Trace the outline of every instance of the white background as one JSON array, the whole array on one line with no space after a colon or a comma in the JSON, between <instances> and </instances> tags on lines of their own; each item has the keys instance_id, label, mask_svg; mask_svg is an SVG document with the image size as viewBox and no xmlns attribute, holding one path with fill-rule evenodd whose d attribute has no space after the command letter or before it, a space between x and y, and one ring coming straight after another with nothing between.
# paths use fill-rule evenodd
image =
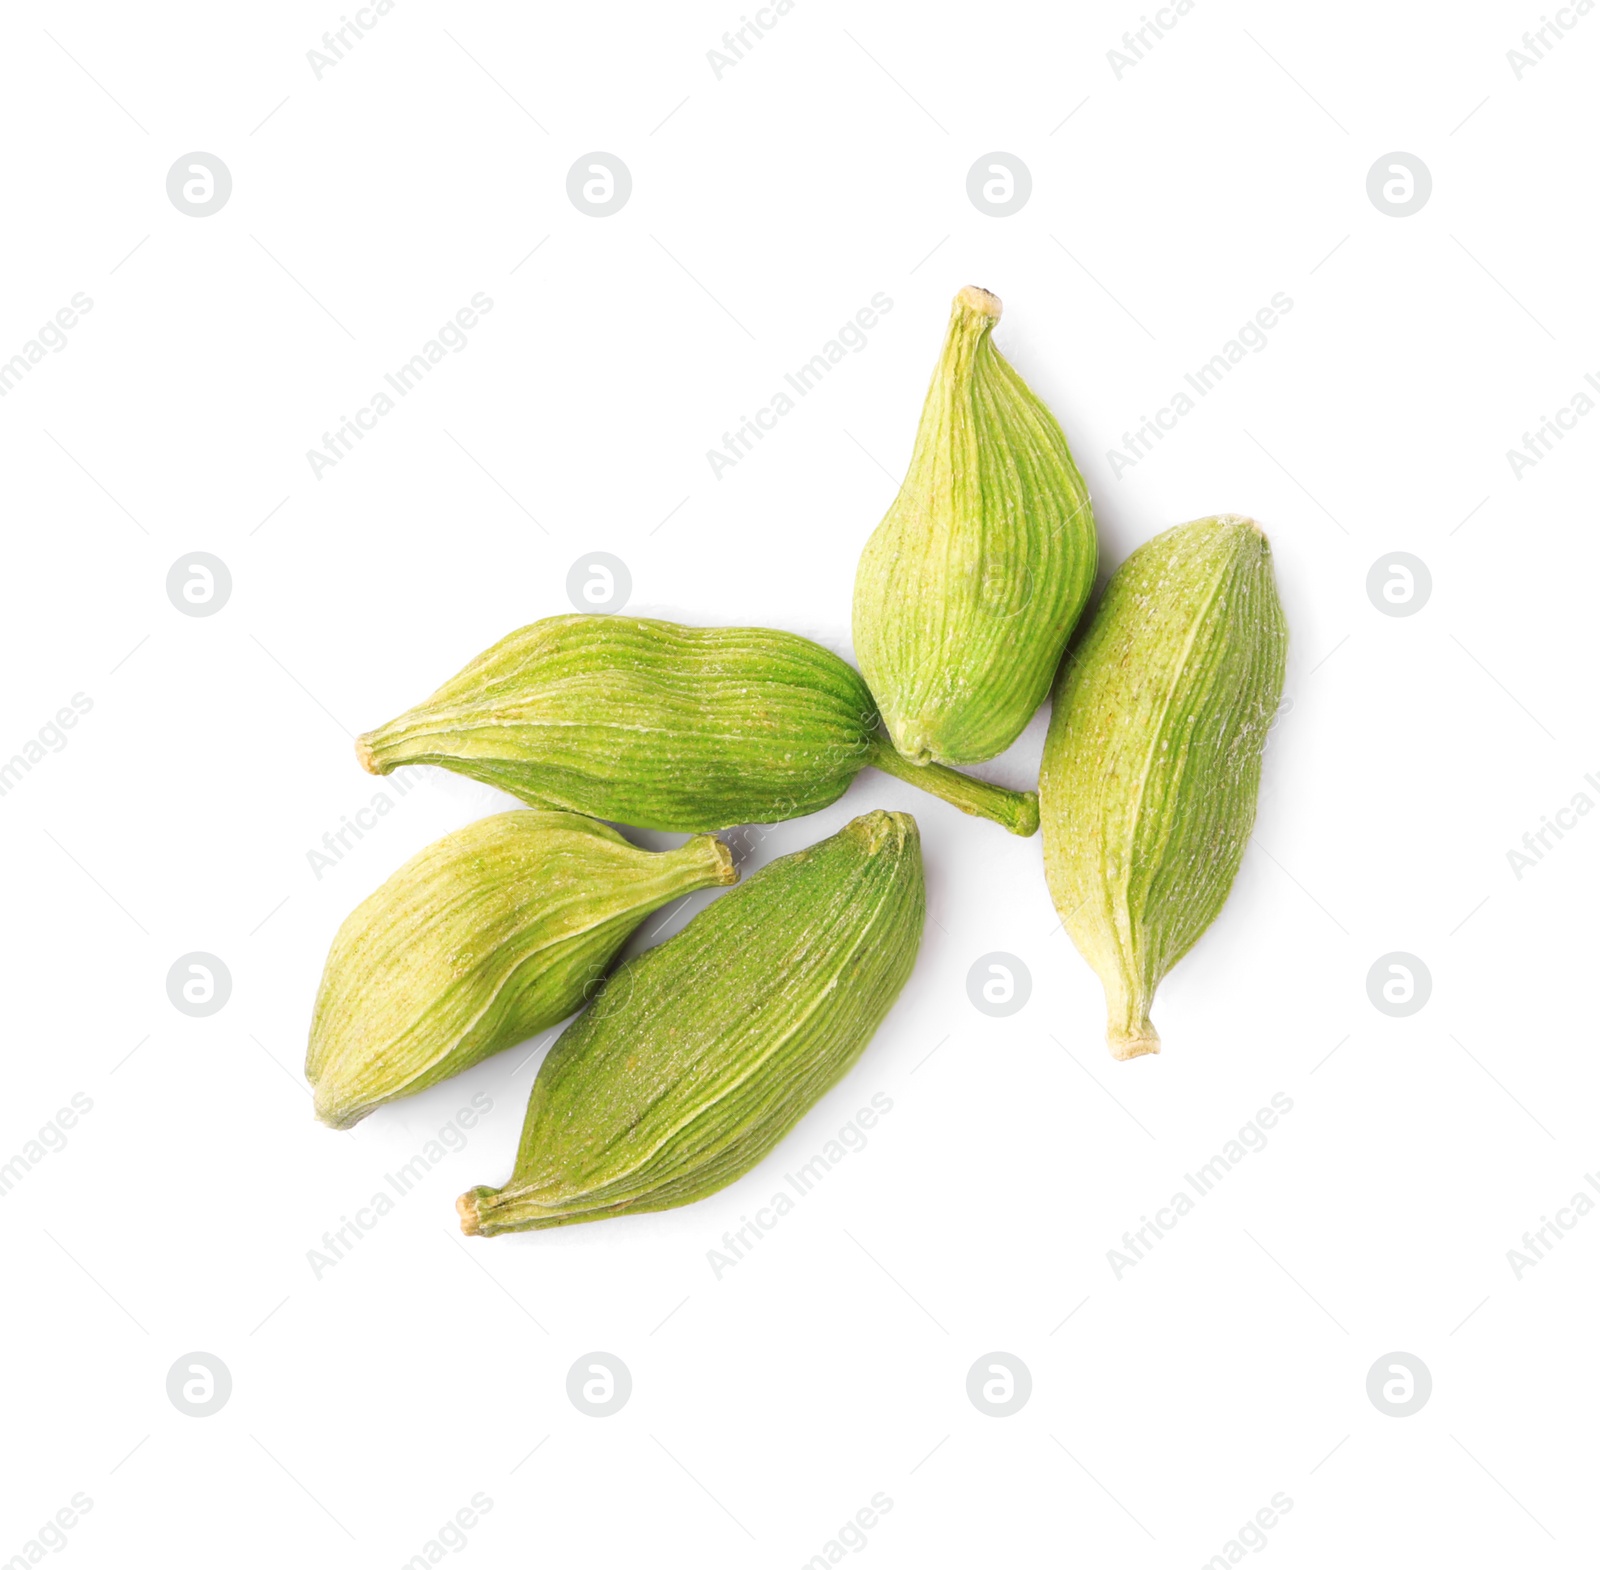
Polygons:
<instances>
[{"instance_id":1,"label":"white background","mask_svg":"<svg viewBox=\"0 0 1600 1570\"><path fill-rule=\"evenodd\" d=\"M80 691L94 707L0 802L8 992L0 1162L80 1093L94 1108L6 1193L2 1555L17 1554L76 1492L94 1501L57 1550L73 1564L401 1566L478 1492L494 1501L459 1551L473 1565L802 1566L877 1492L894 1501L855 1552L877 1565L1201 1565L1278 1492L1294 1502L1252 1556L1295 1565L1592 1563L1597 1218L1517 1279L1506 1254L1600 1167L1593 1026L1584 1001L1600 823L1586 817L1518 880L1505 854L1600 771L1592 692L1596 417L1518 479L1505 453L1595 374L1592 13L1519 79L1506 59L1537 7L1197 5L1119 79L1108 60L1136 6L797 5L720 80L708 61L736 6L448 7L403 0L319 81L308 61L337 6L7 7L2 356L83 290L94 307L0 404L6 546L0 758L14 753ZM633 613L793 628L847 654L854 563L902 472L952 293L970 281L1006 301L997 341L1062 421L1094 497L1105 572L1162 527L1221 510L1250 513L1269 531L1292 636L1286 711L1268 750L1258 830L1225 913L1159 996L1162 1055L1117 1065L1104 1050L1101 991L1052 916L1038 847L869 773L834 808L771 833L750 867L881 805L917 813L931 913L915 976L859 1065L762 1167L711 1200L667 1214L472 1243L456 1235L454 1195L507 1176L536 1057L519 1049L339 1135L314 1124L299 1067L321 958L342 916L421 845L507 801L449 776L430 780L319 880L307 853L374 795L349 736L398 713L506 630L569 608L568 569L597 549L629 565ZM866 343L720 480L704 455L878 291L894 302ZM304 455L479 290L494 307L429 379L320 480ZM720 1280L706 1255L878 1091L894 1102L869 1141ZM1106 1255L1279 1091L1294 1110L1144 1261L1117 1278ZM494 1110L348 1257L316 1278L307 1254L479 1091ZM1294 301L1266 344L1120 478L1107 456L1278 291ZM181 616L165 594L168 568L197 549L228 563L233 594L214 617ZM1397 549L1429 565L1433 596L1416 616L1383 616L1366 596L1368 569ZM168 967L195 949L226 961L232 998L204 1020L168 1003ZM568 1401L567 1369L596 1349L628 1364L632 1400L603 1420ZM603 220L568 201L567 170L597 148L627 163L632 199ZM996 1420L967 1399L968 1368L999 1349L1032 1371L1029 1404ZM1027 207L997 220L967 199L968 168L997 149L1031 169ZM1390 1019L1367 999L1372 962L1400 949L1432 972L1428 1006ZM232 171L228 205L198 220L167 199L168 168L198 149ZM1428 205L1398 220L1368 200L1368 168L1399 149L1432 171ZM1368 1368L1397 1349L1427 1364L1432 1399L1403 1420L1368 1400ZM1027 965L1031 1000L1002 1020L968 1002L968 968L998 950ZM227 1406L196 1419L167 1399L168 1368L198 1349L231 1371ZM1035 780L1045 714L985 774L1021 787Z\"/></svg>"}]
</instances>

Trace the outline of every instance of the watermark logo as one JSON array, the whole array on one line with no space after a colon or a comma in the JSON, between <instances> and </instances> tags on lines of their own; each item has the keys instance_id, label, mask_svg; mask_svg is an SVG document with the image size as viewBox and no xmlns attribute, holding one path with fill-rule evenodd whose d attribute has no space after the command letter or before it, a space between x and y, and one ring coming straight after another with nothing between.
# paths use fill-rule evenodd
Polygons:
<instances>
[{"instance_id":1,"label":"watermark logo","mask_svg":"<svg viewBox=\"0 0 1600 1570\"><path fill-rule=\"evenodd\" d=\"M566 1381L567 1393L574 1407L587 1416L602 1417L613 1415L625 1406L631 1394L632 1385L631 1374L625 1363L614 1354L598 1351L586 1354L578 1359L569 1370Z\"/></svg>"},{"instance_id":2,"label":"watermark logo","mask_svg":"<svg viewBox=\"0 0 1600 1570\"><path fill-rule=\"evenodd\" d=\"M1369 1398L1376 1409L1390 1417L1408 1417L1421 1410L1430 1398L1432 1386L1431 1373L1421 1359L1407 1352L1396 1351L1379 1358L1368 1371L1366 1385Z\"/></svg>"},{"instance_id":3,"label":"watermark logo","mask_svg":"<svg viewBox=\"0 0 1600 1570\"><path fill-rule=\"evenodd\" d=\"M468 1105L460 1108L451 1120L437 1130L436 1136L426 1140L408 1162L383 1175L391 1193L380 1191L372 1195L366 1205L356 1207L354 1216L341 1215L341 1225L322 1234L321 1247L307 1250L306 1259L318 1282L326 1273L348 1257L385 1217L397 1210L398 1202L417 1190L423 1179L450 1156L466 1149L468 1132L493 1109L493 1098L485 1091L474 1092Z\"/></svg>"},{"instance_id":4,"label":"watermark logo","mask_svg":"<svg viewBox=\"0 0 1600 1570\"><path fill-rule=\"evenodd\" d=\"M1283 721L1292 713L1295 707L1295 698L1291 695L1284 695L1268 724L1268 733L1263 752L1271 748Z\"/></svg>"},{"instance_id":5,"label":"watermark logo","mask_svg":"<svg viewBox=\"0 0 1600 1570\"><path fill-rule=\"evenodd\" d=\"M796 395L803 399L829 376L835 367L866 348L870 341L866 334L893 310L893 300L880 290L807 361L784 374L785 388L777 389L768 403L758 408L753 416L742 413L733 432L724 432L721 451L710 449L705 453L713 475L720 481L724 472L733 468L778 426L779 420L797 407Z\"/></svg>"},{"instance_id":6,"label":"watermark logo","mask_svg":"<svg viewBox=\"0 0 1600 1570\"><path fill-rule=\"evenodd\" d=\"M437 1530L433 1538L424 1543L422 1549L402 1566L400 1570L424 1570L441 1562L446 1552L459 1553L469 1545L466 1533L479 1524L482 1518L493 1510L494 1502L490 1496L480 1491L472 1496L468 1505L461 1508Z\"/></svg>"},{"instance_id":7,"label":"watermark logo","mask_svg":"<svg viewBox=\"0 0 1600 1570\"><path fill-rule=\"evenodd\" d=\"M1578 421L1596 408L1595 400L1588 391L1580 387L1569 402L1558 407L1554 417L1542 414L1533 431L1524 431L1521 452L1513 448L1506 450L1506 457L1513 476L1520 482L1527 471L1535 467L1554 450L1555 444L1564 440L1566 434L1576 429ZM1595 392L1600 393L1600 378L1593 371L1585 373L1585 380Z\"/></svg>"},{"instance_id":8,"label":"watermark logo","mask_svg":"<svg viewBox=\"0 0 1600 1570\"><path fill-rule=\"evenodd\" d=\"M1367 995L1378 1010L1392 1017L1406 1017L1417 1013L1426 1005L1431 994L1431 975L1426 964L1418 957L1402 950L1381 955L1373 964L1366 978Z\"/></svg>"},{"instance_id":9,"label":"watermark logo","mask_svg":"<svg viewBox=\"0 0 1600 1570\"><path fill-rule=\"evenodd\" d=\"M1431 596L1432 584L1431 574L1426 564L1415 556L1404 552L1393 552L1377 559L1370 568L1366 580L1366 590L1369 600L1380 613L1393 617L1408 617L1422 610Z\"/></svg>"},{"instance_id":10,"label":"watermark logo","mask_svg":"<svg viewBox=\"0 0 1600 1570\"><path fill-rule=\"evenodd\" d=\"M587 216L598 218L612 216L625 206L631 194L632 184L630 171L620 158L603 150L584 154L571 166L566 179L567 194L574 207Z\"/></svg>"},{"instance_id":11,"label":"watermark logo","mask_svg":"<svg viewBox=\"0 0 1600 1570\"><path fill-rule=\"evenodd\" d=\"M36 1136L27 1140L13 1157L0 1164L0 1197L8 1194L31 1169L43 1161L47 1155L64 1149L70 1132L81 1118L93 1110L94 1102L86 1093L78 1092L71 1096L69 1105L61 1107L50 1121L38 1129Z\"/></svg>"},{"instance_id":12,"label":"watermark logo","mask_svg":"<svg viewBox=\"0 0 1600 1570\"><path fill-rule=\"evenodd\" d=\"M178 558L170 567L166 579L166 590L169 600L180 613L192 617L208 617L222 610L231 596L232 582L230 570L220 558L205 552L192 552Z\"/></svg>"},{"instance_id":13,"label":"watermark logo","mask_svg":"<svg viewBox=\"0 0 1600 1570\"><path fill-rule=\"evenodd\" d=\"M392 798L384 789L374 792L368 804L341 816L341 826L322 835L322 849L310 848L306 853L308 864L316 881L320 881L326 872L334 869L352 849L351 836L358 842L378 826L382 819L394 811L397 801L405 798L419 783L422 773L421 769L401 768L389 777L388 783L394 794Z\"/></svg>"},{"instance_id":14,"label":"watermark logo","mask_svg":"<svg viewBox=\"0 0 1600 1570\"><path fill-rule=\"evenodd\" d=\"M1270 343L1268 335L1294 307L1294 300L1280 290L1233 334L1208 360L1182 375L1187 388L1178 388L1167 403L1159 407L1153 416L1141 414L1136 429L1124 432L1122 450L1107 449L1107 459L1114 479L1120 479L1124 471L1138 465L1167 434L1177 429L1180 420L1198 407L1195 395L1203 399L1222 384L1235 368L1251 356L1263 352Z\"/></svg>"},{"instance_id":15,"label":"watermark logo","mask_svg":"<svg viewBox=\"0 0 1600 1570\"><path fill-rule=\"evenodd\" d=\"M1574 28L1583 16L1594 9L1594 0L1577 0L1576 5L1559 7L1554 18L1542 14L1540 27L1523 33L1521 40L1522 49L1512 48L1507 51L1507 59L1516 80L1520 81L1526 72L1545 59L1550 51Z\"/></svg>"},{"instance_id":16,"label":"watermark logo","mask_svg":"<svg viewBox=\"0 0 1600 1570\"><path fill-rule=\"evenodd\" d=\"M224 162L214 154L197 151L183 155L172 166L167 175L166 186L168 196L175 208L184 215L198 218L214 215L228 202L232 187L231 173Z\"/></svg>"},{"instance_id":17,"label":"watermark logo","mask_svg":"<svg viewBox=\"0 0 1600 1570\"><path fill-rule=\"evenodd\" d=\"M310 49L305 54L316 80L320 81L326 72L339 64L363 37L375 27L378 19L394 9L395 0L375 0L370 8L364 6L356 10L355 17L341 16L341 27L324 32L321 38L322 49Z\"/></svg>"},{"instance_id":18,"label":"watermark logo","mask_svg":"<svg viewBox=\"0 0 1600 1570\"><path fill-rule=\"evenodd\" d=\"M45 1559L47 1549L50 1554L58 1553L68 1546L66 1532L78 1524L94 1507L94 1501L86 1493L78 1492L37 1530L33 1538L24 1543L17 1554L5 1562L6 1570L13 1570L17 1565L34 1566Z\"/></svg>"},{"instance_id":19,"label":"watermark logo","mask_svg":"<svg viewBox=\"0 0 1600 1570\"><path fill-rule=\"evenodd\" d=\"M51 753L64 750L69 741L65 732L75 727L81 717L93 709L93 700L81 691L71 697L70 704L58 710L54 720L43 725L34 737L29 738L18 752L0 764L0 796L7 794L19 784L22 778Z\"/></svg>"},{"instance_id":20,"label":"watermark logo","mask_svg":"<svg viewBox=\"0 0 1600 1570\"><path fill-rule=\"evenodd\" d=\"M1268 1147L1270 1131L1294 1109L1294 1100L1284 1092L1273 1093L1266 1105L1211 1157L1183 1176L1185 1182L1199 1200L1211 1196L1219 1183L1248 1157ZM1123 1232L1120 1248L1108 1249L1106 1257L1115 1278L1120 1282L1127 1270L1149 1257L1155 1246L1177 1227L1178 1222L1198 1208L1196 1198L1179 1190L1153 1216L1141 1215L1139 1227Z\"/></svg>"},{"instance_id":21,"label":"watermark logo","mask_svg":"<svg viewBox=\"0 0 1600 1570\"><path fill-rule=\"evenodd\" d=\"M778 20L794 9L795 0L774 0L773 5L757 7L754 17L740 16L741 27L724 32L721 38L721 50L714 48L707 51L706 57L716 80L720 81L725 73L746 58L755 45L777 25Z\"/></svg>"},{"instance_id":22,"label":"watermark logo","mask_svg":"<svg viewBox=\"0 0 1600 1570\"><path fill-rule=\"evenodd\" d=\"M1141 15L1139 28L1124 33L1120 41L1122 47L1108 50L1106 58L1116 80L1120 81L1126 72L1145 59L1159 41L1175 28L1179 19L1194 9L1195 0L1174 0L1174 4L1156 9L1154 18Z\"/></svg>"},{"instance_id":23,"label":"watermark logo","mask_svg":"<svg viewBox=\"0 0 1600 1570\"><path fill-rule=\"evenodd\" d=\"M173 963L166 978L166 989L173 1006L190 1017L207 1017L220 1011L227 1003L231 994L231 975L225 963L215 955L202 951L196 951L182 956Z\"/></svg>"},{"instance_id":24,"label":"watermark logo","mask_svg":"<svg viewBox=\"0 0 1600 1570\"><path fill-rule=\"evenodd\" d=\"M717 1280L747 1258L754 1248L817 1187L821 1180L851 1155L866 1149L869 1133L894 1108L894 1101L882 1091L872 1094L869 1106L864 1107L808 1160L783 1176L789 1191L776 1192L767 1204L757 1207L753 1217L741 1215L739 1227L725 1231L721 1239L722 1248L708 1249L706 1259ZM601 993L602 1004L608 994Z\"/></svg>"},{"instance_id":25,"label":"watermark logo","mask_svg":"<svg viewBox=\"0 0 1600 1570\"><path fill-rule=\"evenodd\" d=\"M1032 188L1031 172L1023 161L1014 154L1000 151L984 154L971 166L966 179L966 188L969 199L978 211L989 217L1008 217L1020 211L1028 203Z\"/></svg>"},{"instance_id":26,"label":"watermark logo","mask_svg":"<svg viewBox=\"0 0 1600 1570\"><path fill-rule=\"evenodd\" d=\"M1511 849L1506 852L1509 867L1518 881L1553 849L1551 835L1558 842L1579 825L1580 819L1594 810L1595 802L1585 791L1579 791L1573 795L1568 805L1556 809L1553 814L1543 814L1540 827L1522 835L1523 850ZM1584 775L1584 782L1600 794L1600 778L1591 773Z\"/></svg>"},{"instance_id":27,"label":"watermark logo","mask_svg":"<svg viewBox=\"0 0 1600 1570\"><path fill-rule=\"evenodd\" d=\"M1020 1011L1027 1003L1031 994L1031 975L1025 963L1017 956L1002 951L980 956L970 968L966 980L967 992L973 1006L986 1015L993 1017L1007 1017Z\"/></svg>"},{"instance_id":28,"label":"watermark logo","mask_svg":"<svg viewBox=\"0 0 1600 1570\"><path fill-rule=\"evenodd\" d=\"M45 359L47 350L51 353L59 353L67 347L66 331L76 326L82 315L87 315L94 307L93 300L81 291L72 296L69 304L56 312L54 318L45 322L32 338L24 342L20 350L8 360L0 361L0 398L7 396L35 366Z\"/></svg>"},{"instance_id":29,"label":"watermark logo","mask_svg":"<svg viewBox=\"0 0 1600 1570\"><path fill-rule=\"evenodd\" d=\"M320 482L325 471L335 468L389 414L425 380L448 356L462 353L470 342L466 334L494 309L495 301L480 289L449 319L445 321L411 358L382 376L390 391L378 389L367 404L358 407L353 417L341 413L335 430L324 432L321 450L307 449L305 455L314 477Z\"/></svg>"},{"instance_id":30,"label":"watermark logo","mask_svg":"<svg viewBox=\"0 0 1600 1570\"><path fill-rule=\"evenodd\" d=\"M189 1417L208 1417L221 1410L230 1398L232 1385L230 1370L220 1358L208 1352L198 1351L183 1355L171 1367L165 1380L168 1397L178 1411Z\"/></svg>"},{"instance_id":31,"label":"watermark logo","mask_svg":"<svg viewBox=\"0 0 1600 1570\"><path fill-rule=\"evenodd\" d=\"M969 1370L966 1381L967 1395L976 1409L988 1417L1008 1417L1020 1411L1028 1402L1032 1388L1031 1374L1026 1364L1013 1353L996 1351L979 1357Z\"/></svg>"},{"instance_id":32,"label":"watermark logo","mask_svg":"<svg viewBox=\"0 0 1600 1570\"><path fill-rule=\"evenodd\" d=\"M1257 1554L1268 1546L1266 1532L1278 1525L1282 1517L1294 1509L1294 1500L1282 1491L1274 1494L1268 1504L1260 1509L1238 1529L1233 1538L1223 1544L1222 1549L1202 1566L1200 1570L1224 1570L1243 1561L1247 1551Z\"/></svg>"},{"instance_id":33,"label":"watermark logo","mask_svg":"<svg viewBox=\"0 0 1600 1570\"><path fill-rule=\"evenodd\" d=\"M1413 216L1425 206L1431 194L1432 184L1431 173L1421 159L1410 153L1397 151L1383 155L1370 167L1366 182L1367 193L1374 207L1384 215L1397 218Z\"/></svg>"},{"instance_id":34,"label":"watermark logo","mask_svg":"<svg viewBox=\"0 0 1600 1570\"><path fill-rule=\"evenodd\" d=\"M868 1505L862 1507L836 1531L834 1537L827 1541L819 1552L806 1561L800 1570L827 1570L843 1561L847 1550L852 1554L861 1552L870 1543L865 1533L880 1523L882 1517L892 1511L895 1502L885 1492L879 1491L872 1496Z\"/></svg>"},{"instance_id":35,"label":"watermark logo","mask_svg":"<svg viewBox=\"0 0 1600 1570\"><path fill-rule=\"evenodd\" d=\"M1507 1250L1506 1258L1516 1280L1520 1281L1527 1270L1544 1260L1558 1243L1596 1208L1595 1200L1580 1191L1572 1195L1567 1205L1557 1207L1554 1217L1542 1214L1540 1226L1524 1232L1521 1239L1521 1247ZM1600 1182L1595 1173L1584 1173L1584 1181L1599 1194Z\"/></svg>"},{"instance_id":36,"label":"watermark logo","mask_svg":"<svg viewBox=\"0 0 1600 1570\"><path fill-rule=\"evenodd\" d=\"M567 575L566 588L568 599L577 611L587 613L616 613L622 610L631 596L632 582L629 569L619 558L609 553L596 551L582 556L572 564Z\"/></svg>"}]
</instances>

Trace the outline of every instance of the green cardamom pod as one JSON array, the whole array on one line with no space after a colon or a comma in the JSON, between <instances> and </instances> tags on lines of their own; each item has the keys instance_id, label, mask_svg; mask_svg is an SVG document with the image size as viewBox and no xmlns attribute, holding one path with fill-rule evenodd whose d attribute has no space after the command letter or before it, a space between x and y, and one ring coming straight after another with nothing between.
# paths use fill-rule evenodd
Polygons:
<instances>
[{"instance_id":1,"label":"green cardamom pod","mask_svg":"<svg viewBox=\"0 0 1600 1570\"><path fill-rule=\"evenodd\" d=\"M379 775L405 764L436 764L496 786L528 803L652 829L695 833L787 819L817 811L838 799L861 768L872 765L1023 836L1037 831L1037 795L1013 791L942 768L909 766L878 731L876 706L862 677L838 655L799 635L761 628L700 628L616 615L568 615L544 619L509 635L473 661L423 703L357 740L362 766Z\"/></svg>"},{"instance_id":2,"label":"green cardamom pod","mask_svg":"<svg viewBox=\"0 0 1600 1570\"><path fill-rule=\"evenodd\" d=\"M1160 1050L1159 1037L1148 1014L1158 984L1221 912L1254 824L1263 749L1281 697L1288 635L1273 576L1270 545L1254 521L1228 514L1169 529L1136 550L1113 576L1086 635L1061 667L1042 764L1040 788L1046 877L1063 925L1105 986L1109 1044L1118 1060Z\"/></svg>"},{"instance_id":3,"label":"green cardamom pod","mask_svg":"<svg viewBox=\"0 0 1600 1570\"><path fill-rule=\"evenodd\" d=\"M918 829L910 815L872 811L824 841L775 861L696 915L677 936L618 967L592 1006L555 1043L535 1079L512 1176L503 1188L477 1187L457 1200L464 1232L473 1235L543 1228L682 1205L715 1192L756 1165L859 1057L912 971L924 923L925 898Z\"/></svg>"},{"instance_id":4,"label":"green cardamom pod","mask_svg":"<svg viewBox=\"0 0 1600 1570\"><path fill-rule=\"evenodd\" d=\"M664 854L641 850L606 825L568 813L514 810L476 821L423 849L347 917L333 940L315 1003L306 1066L320 1120L346 1129L385 1102L423 1090L564 1019L591 996L620 947L650 912L692 891L737 880L730 851L720 840L704 835Z\"/></svg>"},{"instance_id":5,"label":"green cardamom pod","mask_svg":"<svg viewBox=\"0 0 1600 1570\"><path fill-rule=\"evenodd\" d=\"M991 342L1002 302L981 288L967 287L955 297L943 351L926 398L910 464L899 493L862 553L856 579L853 622L855 651L896 749L913 762L974 763L993 758L1013 743L1041 704L1096 577L1096 538L1089 496L1058 422Z\"/></svg>"}]
</instances>

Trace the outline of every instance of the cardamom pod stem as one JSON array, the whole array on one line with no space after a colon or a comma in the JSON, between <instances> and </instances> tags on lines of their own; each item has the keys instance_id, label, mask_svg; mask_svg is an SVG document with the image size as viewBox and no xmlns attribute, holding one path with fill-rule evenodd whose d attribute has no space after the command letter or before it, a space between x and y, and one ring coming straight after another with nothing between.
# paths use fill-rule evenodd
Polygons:
<instances>
[{"instance_id":1,"label":"cardamom pod stem","mask_svg":"<svg viewBox=\"0 0 1600 1570\"><path fill-rule=\"evenodd\" d=\"M494 785L528 803L654 829L696 833L804 816L838 800L858 771L874 762L964 811L1032 834L1037 817L1025 795L951 773L890 768L878 734L876 706L863 678L838 655L799 635L761 628L701 628L612 615L570 615L545 619L513 633L479 656L423 703L359 739L356 752L365 769L381 775L405 764L435 764Z\"/></svg>"},{"instance_id":2,"label":"cardamom pod stem","mask_svg":"<svg viewBox=\"0 0 1600 1570\"><path fill-rule=\"evenodd\" d=\"M1135 551L1113 576L1085 637L1063 662L1043 757L1040 790L1046 876L1064 926L1106 989L1110 1051L1119 1060L1159 1051L1160 1040L1149 1014L1157 985L1221 913L1255 820L1262 753L1282 692L1288 633L1274 584L1270 545L1253 520L1226 514L1169 529Z\"/></svg>"},{"instance_id":3,"label":"cardamom pod stem","mask_svg":"<svg viewBox=\"0 0 1600 1570\"><path fill-rule=\"evenodd\" d=\"M874 736L868 760L874 767L957 806L961 811L994 821L1018 836L1029 837L1039 829L1039 799L1036 791L1013 792L936 763L915 764L902 757L884 736Z\"/></svg>"},{"instance_id":4,"label":"cardamom pod stem","mask_svg":"<svg viewBox=\"0 0 1600 1570\"><path fill-rule=\"evenodd\" d=\"M512 1177L499 1190L480 1185L457 1200L463 1230L470 1235L537 1229L687 1204L725 1186L757 1164L857 1059L912 972L924 922L925 898L918 829L910 815L877 811L856 819L832 837L774 862L700 912L675 937L619 966L594 1003L553 1046L535 1078Z\"/></svg>"},{"instance_id":5,"label":"cardamom pod stem","mask_svg":"<svg viewBox=\"0 0 1600 1570\"><path fill-rule=\"evenodd\" d=\"M912 762L976 763L992 758L1014 742L1046 696L1068 638L1094 585L1097 545L1089 496L1059 423L992 343L1002 303L988 291L968 286L953 301L944 348L929 388L905 480L859 560L854 603L854 649L896 749Z\"/></svg>"},{"instance_id":6,"label":"cardamom pod stem","mask_svg":"<svg viewBox=\"0 0 1600 1570\"><path fill-rule=\"evenodd\" d=\"M416 1093L564 1019L592 996L619 949L647 914L694 890L737 880L728 846L706 835L661 854L636 848L606 825L570 813L516 810L480 820L429 845L351 912L333 939L314 1008L306 1066L319 1120L346 1129L385 1102Z\"/></svg>"}]
</instances>

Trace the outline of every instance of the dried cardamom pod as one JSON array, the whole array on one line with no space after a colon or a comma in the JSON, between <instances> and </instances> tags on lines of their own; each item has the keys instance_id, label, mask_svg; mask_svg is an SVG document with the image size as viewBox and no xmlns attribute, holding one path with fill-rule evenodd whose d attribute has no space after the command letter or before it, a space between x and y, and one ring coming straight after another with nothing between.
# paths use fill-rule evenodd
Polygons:
<instances>
[{"instance_id":1,"label":"dried cardamom pod","mask_svg":"<svg viewBox=\"0 0 1600 1570\"><path fill-rule=\"evenodd\" d=\"M927 395L909 467L899 493L861 554L854 597L854 649L896 749L911 762L975 763L997 756L1018 737L1048 692L1064 647L1095 581L1096 541L1089 496L1058 422L991 342L1002 303L987 291L969 286L955 296L943 351Z\"/></svg>"},{"instance_id":2,"label":"dried cardamom pod","mask_svg":"<svg viewBox=\"0 0 1600 1570\"><path fill-rule=\"evenodd\" d=\"M314 1007L306 1069L321 1121L346 1129L383 1103L424 1089L564 1019L592 995L617 951L647 914L689 892L738 878L727 846L705 835L663 854L641 850L605 824L567 813L515 810L479 820L442 838L416 855L348 916L333 940Z\"/></svg>"},{"instance_id":3,"label":"dried cardamom pod","mask_svg":"<svg viewBox=\"0 0 1600 1570\"><path fill-rule=\"evenodd\" d=\"M1037 831L1037 794L1011 791L944 768L909 766L877 730L876 707L862 677L838 655L799 635L761 628L699 628L617 615L569 615L544 619L509 635L472 661L426 701L357 741L363 767L382 775L403 764L435 764L489 783L529 803L653 829L698 832L799 817L835 802L862 768L872 765L1023 836Z\"/></svg>"},{"instance_id":4,"label":"dried cardamom pod","mask_svg":"<svg viewBox=\"0 0 1600 1570\"><path fill-rule=\"evenodd\" d=\"M1275 588L1269 543L1253 521L1228 514L1169 529L1134 552L1114 575L1084 639L1066 658L1058 680L1040 776L1046 877L1063 924L1104 985L1108 1009L1108 1044L1118 1060L1160 1050L1149 1012L1157 985L1222 910L1254 824L1263 748L1282 693L1288 633Z\"/></svg>"},{"instance_id":5,"label":"dried cardamom pod","mask_svg":"<svg viewBox=\"0 0 1600 1570\"><path fill-rule=\"evenodd\" d=\"M457 1200L464 1232L473 1235L542 1228L682 1205L711 1194L755 1166L857 1059L911 974L923 928L925 899L918 829L910 815L876 811L856 819L832 837L774 862L695 916L679 934L619 967L591 1007L556 1042L535 1078L512 1177L503 1188L476 1187Z\"/></svg>"}]
</instances>

